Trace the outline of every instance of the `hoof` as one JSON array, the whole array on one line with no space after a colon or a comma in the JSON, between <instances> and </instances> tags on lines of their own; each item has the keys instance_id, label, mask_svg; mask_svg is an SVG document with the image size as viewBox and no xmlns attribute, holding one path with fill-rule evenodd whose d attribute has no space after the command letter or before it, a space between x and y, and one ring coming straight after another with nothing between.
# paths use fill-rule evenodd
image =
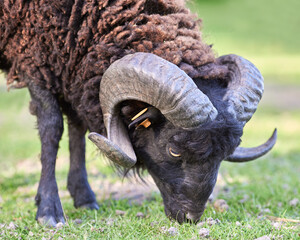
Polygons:
<instances>
[{"instance_id":1,"label":"hoof","mask_svg":"<svg viewBox=\"0 0 300 240\"><path fill-rule=\"evenodd\" d=\"M99 210L99 204L98 206L97 202L93 202L91 203L85 204L80 206L80 208L92 210Z\"/></svg>"},{"instance_id":2,"label":"hoof","mask_svg":"<svg viewBox=\"0 0 300 240\"><path fill-rule=\"evenodd\" d=\"M58 219L58 221L52 216L42 216L44 217L40 217L37 219L38 223L47 227L55 228L65 224L65 221L63 217Z\"/></svg>"}]
</instances>

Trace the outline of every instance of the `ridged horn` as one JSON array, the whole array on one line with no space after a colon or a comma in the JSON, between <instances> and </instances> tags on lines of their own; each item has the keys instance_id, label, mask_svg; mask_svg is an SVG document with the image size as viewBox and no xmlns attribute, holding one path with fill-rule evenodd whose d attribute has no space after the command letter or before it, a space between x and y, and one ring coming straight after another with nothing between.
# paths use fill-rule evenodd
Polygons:
<instances>
[{"instance_id":1,"label":"ridged horn","mask_svg":"<svg viewBox=\"0 0 300 240\"><path fill-rule=\"evenodd\" d=\"M259 71L252 63L245 59L239 56L235 55L227 55L217 58L217 60L219 63L227 66L229 71L229 76L230 80L227 87L227 92L224 97L224 101L229 102L228 111L231 114L244 125L249 121L256 110L259 102L262 96L264 89L263 77Z\"/></svg>"},{"instance_id":2,"label":"ridged horn","mask_svg":"<svg viewBox=\"0 0 300 240\"><path fill-rule=\"evenodd\" d=\"M268 141L261 145L257 147L249 148L239 147L234 151L235 152L226 159L226 161L235 162L246 162L254 160L264 155L272 149L276 142L277 138L277 129L275 129L272 135L268 140Z\"/></svg>"},{"instance_id":3,"label":"ridged horn","mask_svg":"<svg viewBox=\"0 0 300 240\"><path fill-rule=\"evenodd\" d=\"M171 122L176 126L189 129L199 126L205 122L210 121L215 119L218 113L206 95L201 92L190 77L177 66L153 54L147 53L134 53L136 54L128 55L115 62L107 69L102 78L100 88L100 102L109 141L113 144L102 143L97 145L101 150L106 151L115 145L121 153L118 157L125 156L132 160L132 162L136 161L136 157L126 129L120 117L120 103L126 100L138 100L149 104L155 107ZM122 160L118 159L117 163L122 165Z\"/></svg>"}]
</instances>

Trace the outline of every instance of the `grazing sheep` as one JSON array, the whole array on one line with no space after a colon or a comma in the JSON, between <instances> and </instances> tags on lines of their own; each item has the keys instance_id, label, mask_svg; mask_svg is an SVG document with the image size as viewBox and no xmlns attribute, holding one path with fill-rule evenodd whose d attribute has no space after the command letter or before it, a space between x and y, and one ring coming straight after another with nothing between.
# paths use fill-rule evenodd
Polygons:
<instances>
[{"instance_id":1,"label":"grazing sheep","mask_svg":"<svg viewBox=\"0 0 300 240\"><path fill-rule=\"evenodd\" d=\"M36 217L39 222L54 226L59 222L65 222L55 177L55 164L59 143L63 130L63 113L67 116L69 133L70 167L68 178L68 189L74 200L75 207L99 208L88 182L85 164L85 133L90 130L89 138L114 162L128 169L147 169L160 189L164 202L166 215L180 221L198 221L204 210L206 202L215 184L220 163L223 159L239 162L252 160L261 156L271 149L276 140L276 131L268 142L256 148L246 149L238 148L244 125L252 116L263 93L263 80L258 70L248 60L232 55L216 58L210 46L203 43L199 29L200 21L185 8L183 1L161 0L76 0L48 1L0 0L0 69L7 73L8 88L28 87L31 97L30 112L37 116L38 128L42 146L41 153L42 171L36 201L38 208Z\"/></svg>"}]
</instances>

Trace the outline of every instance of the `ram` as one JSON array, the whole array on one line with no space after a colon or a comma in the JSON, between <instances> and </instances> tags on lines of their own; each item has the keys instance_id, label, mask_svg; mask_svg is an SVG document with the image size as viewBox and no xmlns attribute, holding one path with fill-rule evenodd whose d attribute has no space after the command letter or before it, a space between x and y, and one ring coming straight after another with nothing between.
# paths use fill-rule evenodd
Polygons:
<instances>
[{"instance_id":1,"label":"ram","mask_svg":"<svg viewBox=\"0 0 300 240\"><path fill-rule=\"evenodd\" d=\"M76 207L99 208L94 194L88 182L85 164L85 133L90 130L89 137L108 158L127 172L131 168L138 174L145 169L151 174L163 197L166 215L180 222L199 220L205 208L205 204L215 185L220 164L224 160L240 162L256 159L270 150L276 142L276 131L266 143L258 147L247 149L238 147L245 123L252 117L263 94L263 78L255 66L243 58L235 55L229 55L216 58L211 46L203 43L199 27L201 23L184 5L184 1L162 0L64 0L60 1L34 0L0 0L0 69L7 73L7 88L18 88L27 87L31 95L30 112L37 116L38 129L41 142L41 158L42 166L40 182L35 200L38 208L36 218L41 223L54 226L59 222L65 222L55 177L55 165L59 143L63 132L63 115L67 115L70 153L70 168L67 185Z\"/></svg>"}]
</instances>

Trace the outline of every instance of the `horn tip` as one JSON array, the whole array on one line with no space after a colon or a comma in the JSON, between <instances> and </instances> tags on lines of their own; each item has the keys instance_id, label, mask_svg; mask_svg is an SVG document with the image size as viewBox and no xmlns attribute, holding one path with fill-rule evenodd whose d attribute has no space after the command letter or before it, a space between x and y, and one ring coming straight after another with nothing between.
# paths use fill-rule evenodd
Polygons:
<instances>
[{"instance_id":1,"label":"horn tip","mask_svg":"<svg viewBox=\"0 0 300 240\"><path fill-rule=\"evenodd\" d=\"M95 142L93 143L97 142L97 138L98 140L100 136L101 138L101 135L95 132L92 132L88 134L88 138L93 142Z\"/></svg>"},{"instance_id":2,"label":"horn tip","mask_svg":"<svg viewBox=\"0 0 300 240\"><path fill-rule=\"evenodd\" d=\"M277 128L275 128L273 132L271 138L270 136L269 142L271 143L270 146L270 151L272 149L275 144L277 140Z\"/></svg>"},{"instance_id":3,"label":"horn tip","mask_svg":"<svg viewBox=\"0 0 300 240\"><path fill-rule=\"evenodd\" d=\"M277 139L277 128L275 128L273 132L273 135L276 136Z\"/></svg>"},{"instance_id":4,"label":"horn tip","mask_svg":"<svg viewBox=\"0 0 300 240\"><path fill-rule=\"evenodd\" d=\"M246 162L254 160L264 155L270 151L274 146L276 144L277 138L277 128L275 128L273 132L271 137L263 144L257 147L249 148L240 147L236 148L236 149L233 154L232 154L225 159L225 161L236 162Z\"/></svg>"},{"instance_id":5,"label":"horn tip","mask_svg":"<svg viewBox=\"0 0 300 240\"><path fill-rule=\"evenodd\" d=\"M130 168L134 166L136 162L136 158L137 157L133 158L130 157L117 146L115 144L105 137L95 132L92 132L88 134L88 138L96 145L105 156L117 164L121 166L126 168Z\"/></svg>"}]
</instances>

